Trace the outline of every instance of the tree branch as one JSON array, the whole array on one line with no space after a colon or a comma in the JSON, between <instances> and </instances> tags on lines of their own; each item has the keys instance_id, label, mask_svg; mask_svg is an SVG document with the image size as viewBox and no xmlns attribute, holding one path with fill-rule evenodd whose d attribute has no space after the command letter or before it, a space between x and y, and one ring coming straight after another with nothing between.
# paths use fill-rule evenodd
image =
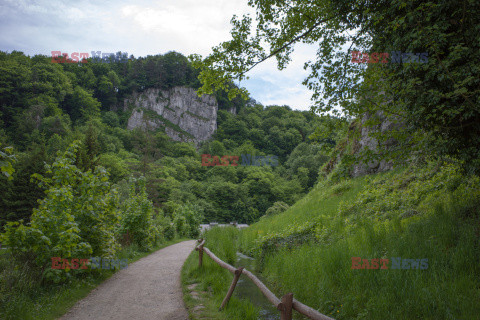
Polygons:
<instances>
[{"instance_id":1,"label":"tree branch","mask_svg":"<svg viewBox=\"0 0 480 320\"><path fill-rule=\"evenodd\" d=\"M279 48L275 50L266 57L256 62L248 69L244 72L240 73L240 75L242 75L253 69L254 67L282 51L289 46L294 43L301 39L310 33L317 27L322 23L323 23L332 19L334 18L327 18L329 19L324 19L317 22L307 30L290 41Z\"/></svg>"}]
</instances>

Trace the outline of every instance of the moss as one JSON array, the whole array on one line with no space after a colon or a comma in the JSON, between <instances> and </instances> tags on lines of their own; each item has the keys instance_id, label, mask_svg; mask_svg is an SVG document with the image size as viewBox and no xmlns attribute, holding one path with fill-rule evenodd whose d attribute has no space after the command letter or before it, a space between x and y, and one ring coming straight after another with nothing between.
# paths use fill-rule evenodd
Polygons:
<instances>
[{"instance_id":1,"label":"moss","mask_svg":"<svg viewBox=\"0 0 480 320\"><path fill-rule=\"evenodd\" d=\"M210 119L197 115L189 111L184 112L198 119L200 119L204 121L210 121Z\"/></svg>"},{"instance_id":2,"label":"moss","mask_svg":"<svg viewBox=\"0 0 480 320\"><path fill-rule=\"evenodd\" d=\"M170 100L169 103L164 107L167 109L173 112L177 112L172 108L170 106Z\"/></svg>"},{"instance_id":3,"label":"moss","mask_svg":"<svg viewBox=\"0 0 480 320\"><path fill-rule=\"evenodd\" d=\"M161 121L164 125L166 127L172 128L174 130L190 138L194 139L194 136L180 128L179 126L173 123L167 119L158 114L154 111L147 108L144 112L144 116L148 119L157 120Z\"/></svg>"}]
</instances>

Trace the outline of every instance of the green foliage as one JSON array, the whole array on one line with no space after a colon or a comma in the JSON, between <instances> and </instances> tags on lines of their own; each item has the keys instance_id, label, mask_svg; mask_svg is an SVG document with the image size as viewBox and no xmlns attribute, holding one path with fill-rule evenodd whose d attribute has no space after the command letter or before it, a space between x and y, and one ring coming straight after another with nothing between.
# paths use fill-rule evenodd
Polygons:
<instances>
[{"instance_id":1,"label":"green foliage","mask_svg":"<svg viewBox=\"0 0 480 320\"><path fill-rule=\"evenodd\" d=\"M123 159L118 154L112 153L102 153L98 161L98 164L106 168L109 174L109 177L112 182L115 183L121 180L127 176L130 172L127 165Z\"/></svg>"},{"instance_id":2,"label":"green foliage","mask_svg":"<svg viewBox=\"0 0 480 320\"><path fill-rule=\"evenodd\" d=\"M187 202L187 203L177 208L174 213L174 222L178 235L182 237L187 237L194 238L198 236L200 231L199 227L204 218L202 209L199 205L193 204Z\"/></svg>"},{"instance_id":3,"label":"green foliage","mask_svg":"<svg viewBox=\"0 0 480 320\"><path fill-rule=\"evenodd\" d=\"M11 179L11 176L15 170L14 169L12 165L13 164L15 160L15 156L13 154L13 147L4 147L2 152L1 150L0 153L0 172L9 179Z\"/></svg>"},{"instance_id":4,"label":"green foliage","mask_svg":"<svg viewBox=\"0 0 480 320\"><path fill-rule=\"evenodd\" d=\"M275 215L285 211L289 208L288 204L284 203L285 202L277 201L279 202L275 202L270 208L268 208L265 214L266 216Z\"/></svg>"},{"instance_id":5,"label":"green foliage","mask_svg":"<svg viewBox=\"0 0 480 320\"><path fill-rule=\"evenodd\" d=\"M165 227L164 230L164 236L166 240L171 240L175 238L176 236L175 228L173 224L169 222ZM170 221L169 219L168 221Z\"/></svg>"},{"instance_id":6,"label":"green foliage","mask_svg":"<svg viewBox=\"0 0 480 320\"><path fill-rule=\"evenodd\" d=\"M117 205L117 198L115 192L111 188L106 171L99 166L95 172L83 172L74 165L75 159L75 153L79 147L79 141L72 144L64 154L58 157L52 165L46 165L46 176L35 174L40 186L46 186L46 198L41 201L38 209L34 209L30 226L25 226L21 223L11 222L6 225L5 232L0 238L16 256L28 252L28 260L33 260L38 267L43 269L51 265L51 257L74 258L80 257L99 256L110 258L114 256L117 246L114 235L114 227L118 220ZM43 276L47 280L60 281L83 271L79 269L68 272L47 268Z\"/></svg>"},{"instance_id":7,"label":"green foliage","mask_svg":"<svg viewBox=\"0 0 480 320\"><path fill-rule=\"evenodd\" d=\"M109 126L113 128L118 127L120 124L120 120L118 114L113 111L109 111L102 114L102 121Z\"/></svg>"},{"instance_id":8,"label":"green foliage","mask_svg":"<svg viewBox=\"0 0 480 320\"><path fill-rule=\"evenodd\" d=\"M462 190L466 189L471 190L463 196L465 200L470 199L473 201L476 196L476 179L472 177L467 183L461 169L461 163L455 162L447 162L443 164L437 163L431 163L424 168L420 169L410 168L401 175L394 178L387 179L383 178L374 179L370 183L362 192L358 194L356 201L341 206L339 213L343 215L352 214L374 217L379 220L391 219L397 217L406 218L429 213L434 209L434 203L446 193L456 190Z\"/></svg>"},{"instance_id":9,"label":"green foliage","mask_svg":"<svg viewBox=\"0 0 480 320\"><path fill-rule=\"evenodd\" d=\"M153 246L156 237L159 232L153 221L153 203L147 198L145 182L145 178L140 180L131 182L130 188L130 192L128 197L121 207L120 224L118 231L119 234L128 234L135 244L137 244L142 250L147 251Z\"/></svg>"},{"instance_id":10,"label":"green foliage","mask_svg":"<svg viewBox=\"0 0 480 320\"><path fill-rule=\"evenodd\" d=\"M174 215L173 225L174 223L176 233L181 236L185 236L187 233L187 225L185 216L177 215L175 217Z\"/></svg>"},{"instance_id":11,"label":"green foliage","mask_svg":"<svg viewBox=\"0 0 480 320\"><path fill-rule=\"evenodd\" d=\"M89 170L93 171L98 163L98 156L100 151L100 147L98 139L99 131L96 126L96 123L90 121L86 129L84 143L80 147L77 154L76 159L76 166L85 171Z\"/></svg>"},{"instance_id":12,"label":"green foliage","mask_svg":"<svg viewBox=\"0 0 480 320\"><path fill-rule=\"evenodd\" d=\"M45 146L41 145L34 145L29 152L17 154L17 161L15 164L15 172L8 178L4 176L0 176L0 193L2 196L0 199L0 230L3 230L3 225L8 221L14 221L23 220L28 222L32 213L32 209L38 207L38 199L44 198L44 188L40 187L30 179L31 175L35 173L44 174L45 170L43 162L47 161L47 156Z\"/></svg>"},{"instance_id":13,"label":"green foliage","mask_svg":"<svg viewBox=\"0 0 480 320\"><path fill-rule=\"evenodd\" d=\"M82 120L85 121L93 119L99 117L101 105L99 101L93 97L90 93L81 87L77 86L72 93L71 97L67 97L66 111L71 117L72 121Z\"/></svg>"},{"instance_id":14,"label":"green foliage","mask_svg":"<svg viewBox=\"0 0 480 320\"><path fill-rule=\"evenodd\" d=\"M71 120L67 114L51 116L43 118L39 127L40 132L44 134L48 138L50 138L56 134L60 136L65 136L69 134L71 130L70 128L71 124Z\"/></svg>"},{"instance_id":15,"label":"green foliage","mask_svg":"<svg viewBox=\"0 0 480 320\"><path fill-rule=\"evenodd\" d=\"M248 5L255 9L256 21L249 15L232 18L231 39L212 48L212 53L203 59L199 54L190 57L194 66L200 70L199 78L203 84L198 93L211 93L219 89L227 90L230 98L247 95L245 88L233 88L229 90L228 83L248 78L247 73L259 64L272 57L276 58L279 71L290 62L295 43L318 44L317 56L305 63L305 68L311 71L303 82L312 92L313 110L323 115L332 113L346 118L359 117L366 113L375 114L378 110L404 124L394 135L402 146L400 151L388 152L387 156L392 159L401 157L405 161L413 151L442 156L448 155L461 158L471 170L479 170L479 151L476 147L480 134L480 113L477 107L480 91L477 82L480 72L476 65L479 55L477 39L479 6L473 1L466 1L462 7L452 2L419 1L401 2L394 1L365 3L361 1L305 2L267 0L263 1L249 1ZM391 56L388 63L351 63L352 51L367 53L378 52L427 53L429 59L424 63L394 63ZM382 140L386 141L393 136L391 132L382 135Z\"/></svg>"}]
</instances>

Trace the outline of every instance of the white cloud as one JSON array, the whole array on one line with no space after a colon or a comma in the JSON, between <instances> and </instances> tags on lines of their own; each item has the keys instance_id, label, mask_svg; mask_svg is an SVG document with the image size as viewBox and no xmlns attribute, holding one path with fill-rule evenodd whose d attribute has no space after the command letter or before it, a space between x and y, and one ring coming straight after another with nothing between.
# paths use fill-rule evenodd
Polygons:
<instances>
[{"instance_id":1,"label":"white cloud","mask_svg":"<svg viewBox=\"0 0 480 320\"><path fill-rule=\"evenodd\" d=\"M304 86L300 83L308 76L309 71L303 69L304 63L315 56L316 46L299 44L292 55L292 60L286 68L280 71L277 67L275 58L272 58L259 65L251 71L250 79L242 83L248 90L252 92L253 98L265 105L271 104L288 105L294 109L309 110L311 104L310 100L311 96L311 92Z\"/></svg>"}]
</instances>

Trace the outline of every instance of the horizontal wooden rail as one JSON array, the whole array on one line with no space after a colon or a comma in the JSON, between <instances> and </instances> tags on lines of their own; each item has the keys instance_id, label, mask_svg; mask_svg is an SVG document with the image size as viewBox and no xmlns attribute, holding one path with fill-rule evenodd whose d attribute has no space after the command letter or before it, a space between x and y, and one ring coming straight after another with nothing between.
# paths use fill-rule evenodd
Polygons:
<instances>
[{"instance_id":1,"label":"horizontal wooden rail","mask_svg":"<svg viewBox=\"0 0 480 320\"><path fill-rule=\"evenodd\" d=\"M311 319L316 320L335 320L332 318L322 314L316 310L294 299L293 300L293 309L294 309L298 312L306 316Z\"/></svg>"},{"instance_id":2,"label":"horizontal wooden rail","mask_svg":"<svg viewBox=\"0 0 480 320\"><path fill-rule=\"evenodd\" d=\"M217 257L207 248L203 248L204 252L209 256L218 264L229 271L234 274L236 269L234 267L223 261Z\"/></svg>"},{"instance_id":3,"label":"horizontal wooden rail","mask_svg":"<svg viewBox=\"0 0 480 320\"><path fill-rule=\"evenodd\" d=\"M245 269L244 269L242 273L244 274L254 282L254 283L260 290L269 301L270 301L277 309L281 301L280 300L280 299L275 296L258 278L249 271Z\"/></svg>"},{"instance_id":4,"label":"horizontal wooden rail","mask_svg":"<svg viewBox=\"0 0 480 320\"><path fill-rule=\"evenodd\" d=\"M198 242L201 243L195 248L199 253L199 266L202 267L202 254L204 252L214 261L223 268L235 275L229 290L219 310L223 309L228 302L236 285L240 274L245 274L259 289L262 293L277 309L281 311L281 320L292 320L291 310L293 309L313 320L334 320L334 319L322 314L316 310L294 299L293 298L293 294L289 293L282 297L282 301L278 298L252 273L246 269L242 268L237 269L229 264L220 259L207 248L204 248L205 240L199 238Z\"/></svg>"}]
</instances>

